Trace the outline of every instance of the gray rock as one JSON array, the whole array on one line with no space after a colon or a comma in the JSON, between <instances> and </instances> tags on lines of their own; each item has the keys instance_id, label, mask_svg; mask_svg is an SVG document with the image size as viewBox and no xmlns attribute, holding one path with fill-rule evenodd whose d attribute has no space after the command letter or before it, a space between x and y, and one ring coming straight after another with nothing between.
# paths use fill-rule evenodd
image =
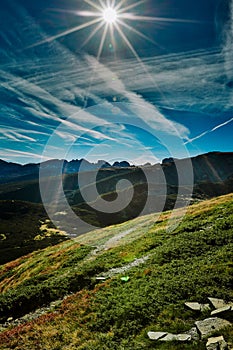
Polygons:
<instances>
[{"instance_id":1,"label":"gray rock","mask_svg":"<svg viewBox=\"0 0 233 350\"><path fill-rule=\"evenodd\" d=\"M233 307L229 306L224 306L226 307L219 308L211 312L211 316L221 317L222 318L226 319L230 321L233 321Z\"/></svg>"},{"instance_id":2,"label":"gray rock","mask_svg":"<svg viewBox=\"0 0 233 350\"><path fill-rule=\"evenodd\" d=\"M202 338L206 337L206 336L210 335L214 332L231 325L232 324L228 321L220 318L214 317L210 318L208 318L202 321L196 321L195 324Z\"/></svg>"},{"instance_id":3,"label":"gray rock","mask_svg":"<svg viewBox=\"0 0 233 350\"><path fill-rule=\"evenodd\" d=\"M173 334L169 333L164 337L159 340L162 341L177 341L184 342L191 341L191 335L187 334Z\"/></svg>"},{"instance_id":4,"label":"gray rock","mask_svg":"<svg viewBox=\"0 0 233 350\"><path fill-rule=\"evenodd\" d=\"M226 302L222 299L208 297L208 299L211 303L215 309L217 309L227 306L233 306L233 303L228 303Z\"/></svg>"},{"instance_id":5,"label":"gray rock","mask_svg":"<svg viewBox=\"0 0 233 350\"><path fill-rule=\"evenodd\" d=\"M208 304L201 304L197 302L186 302L185 305L190 309L194 311L201 311L210 310L210 305Z\"/></svg>"},{"instance_id":6,"label":"gray rock","mask_svg":"<svg viewBox=\"0 0 233 350\"><path fill-rule=\"evenodd\" d=\"M165 332L148 332L147 334L150 339L153 340L158 340L167 335L167 333Z\"/></svg>"},{"instance_id":7,"label":"gray rock","mask_svg":"<svg viewBox=\"0 0 233 350\"><path fill-rule=\"evenodd\" d=\"M218 336L220 337L215 337L209 338L206 345L206 349L209 350L227 350L228 348L228 346L226 342L223 337L224 336Z\"/></svg>"},{"instance_id":8,"label":"gray rock","mask_svg":"<svg viewBox=\"0 0 233 350\"><path fill-rule=\"evenodd\" d=\"M200 339L200 336L199 335L196 327L194 327L189 330L190 331L184 332L192 337L190 338L195 341Z\"/></svg>"}]
</instances>

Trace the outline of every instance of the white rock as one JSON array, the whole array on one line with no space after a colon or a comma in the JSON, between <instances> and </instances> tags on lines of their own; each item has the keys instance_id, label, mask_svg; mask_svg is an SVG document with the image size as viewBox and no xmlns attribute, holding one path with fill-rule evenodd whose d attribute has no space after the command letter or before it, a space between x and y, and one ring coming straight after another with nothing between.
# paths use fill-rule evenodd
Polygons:
<instances>
[{"instance_id":1,"label":"white rock","mask_svg":"<svg viewBox=\"0 0 233 350\"><path fill-rule=\"evenodd\" d=\"M165 332L148 332L147 334L150 339L153 340L158 340L167 335L167 333Z\"/></svg>"},{"instance_id":2,"label":"white rock","mask_svg":"<svg viewBox=\"0 0 233 350\"><path fill-rule=\"evenodd\" d=\"M219 316L224 318L224 315L228 315L230 316L232 312L232 318L233 316L233 310L231 306L224 306L226 307L219 308L211 312L211 315L214 316Z\"/></svg>"},{"instance_id":3,"label":"white rock","mask_svg":"<svg viewBox=\"0 0 233 350\"><path fill-rule=\"evenodd\" d=\"M190 309L196 311L201 311L201 304L197 302L186 302L185 305L186 306Z\"/></svg>"},{"instance_id":4,"label":"white rock","mask_svg":"<svg viewBox=\"0 0 233 350\"><path fill-rule=\"evenodd\" d=\"M178 341L182 342L191 341L191 335L187 334L172 334L168 333L165 337L161 338L160 341Z\"/></svg>"},{"instance_id":5,"label":"white rock","mask_svg":"<svg viewBox=\"0 0 233 350\"><path fill-rule=\"evenodd\" d=\"M208 304L201 304L197 302L186 302L185 305L190 309L194 311L201 311L210 310L210 305Z\"/></svg>"},{"instance_id":6,"label":"white rock","mask_svg":"<svg viewBox=\"0 0 233 350\"><path fill-rule=\"evenodd\" d=\"M215 309L217 309L227 306L233 306L233 303L228 303L226 302L222 299L208 297L208 299L211 303Z\"/></svg>"}]
</instances>

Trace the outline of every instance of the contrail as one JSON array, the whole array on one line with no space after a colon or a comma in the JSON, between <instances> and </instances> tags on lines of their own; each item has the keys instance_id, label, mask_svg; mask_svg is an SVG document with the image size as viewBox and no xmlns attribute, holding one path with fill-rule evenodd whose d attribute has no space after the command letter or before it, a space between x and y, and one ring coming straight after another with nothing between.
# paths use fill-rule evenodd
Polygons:
<instances>
[{"instance_id":1,"label":"contrail","mask_svg":"<svg viewBox=\"0 0 233 350\"><path fill-rule=\"evenodd\" d=\"M227 121L223 123L218 125L211 129L206 131L191 139L190 139L184 143L185 145L191 143L196 140L201 138L206 135L213 132L222 127L226 125L227 125L233 121L233 118L232 118Z\"/></svg>"}]
</instances>

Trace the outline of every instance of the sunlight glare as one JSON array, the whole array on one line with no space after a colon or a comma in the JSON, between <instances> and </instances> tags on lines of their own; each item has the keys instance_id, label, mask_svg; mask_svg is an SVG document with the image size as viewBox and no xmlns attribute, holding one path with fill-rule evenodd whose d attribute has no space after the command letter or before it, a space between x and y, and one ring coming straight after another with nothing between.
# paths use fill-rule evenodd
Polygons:
<instances>
[{"instance_id":1,"label":"sunlight glare","mask_svg":"<svg viewBox=\"0 0 233 350\"><path fill-rule=\"evenodd\" d=\"M115 23L117 19L117 12L114 8L109 7L105 9L104 8L103 14L103 18L105 22L110 23Z\"/></svg>"}]
</instances>

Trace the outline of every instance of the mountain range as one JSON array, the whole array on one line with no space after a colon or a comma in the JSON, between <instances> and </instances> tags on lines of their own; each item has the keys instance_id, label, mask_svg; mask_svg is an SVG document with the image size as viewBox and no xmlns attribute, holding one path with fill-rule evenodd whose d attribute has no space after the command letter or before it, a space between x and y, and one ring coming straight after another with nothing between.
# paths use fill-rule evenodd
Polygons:
<instances>
[{"instance_id":1,"label":"mountain range","mask_svg":"<svg viewBox=\"0 0 233 350\"><path fill-rule=\"evenodd\" d=\"M172 210L175 205L181 207L187 205L191 198L191 202L226 194L233 192L233 152L226 153L212 152L188 159L177 160L170 158L166 159L160 164L140 166L132 166L127 162L123 161L112 165L104 161L93 164L85 160L68 161L58 160L52 160L39 164L32 164L22 165L0 161L1 182L0 189L0 201L20 201L51 206L56 214L57 224L61 229L67 231L67 227L62 227L61 223L64 219L64 209L63 204L64 194L72 210L85 222L97 227L102 227L123 222L143 214L158 212L162 210ZM106 212L96 209L101 207L102 200L111 205L117 198L117 187L120 180L128 180L126 187L119 190L125 199L130 197L130 192L133 187L132 201L122 209L113 213ZM85 227L77 227L70 221L68 230L70 234L78 235L85 232ZM191 162L194 182L190 183L189 174L187 170L189 161ZM59 188L58 170L63 168L62 185ZM46 187L46 198L41 199L41 184ZM85 200L84 192L93 194L90 202ZM80 183L80 175L79 170L81 163L84 183ZM39 165L43 168L43 178L39 180ZM184 180L180 183L180 174ZM96 167L100 168L96 175ZM147 183L149 178L152 183ZM59 216L60 211L63 217Z\"/></svg>"},{"instance_id":2,"label":"mountain range","mask_svg":"<svg viewBox=\"0 0 233 350\"><path fill-rule=\"evenodd\" d=\"M8 162L0 159L0 183L19 182L38 178L40 168L43 169L43 174L50 176L56 174L56 170L62 168L63 174L74 174L81 171L83 172L94 171L100 169L108 169L135 168L135 166L126 161L115 162L111 165L110 163L100 159L97 163L92 163L84 159L78 159L69 161L65 160L53 159L40 163L31 163L23 165L18 163ZM191 158L195 178L195 182L206 181L218 182L226 179L233 174L233 152L212 152L205 154L196 156ZM172 177L176 161L180 163L186 161L183 159L165 158L162 162L162 167L163 169L169 177L169 184L172 184L171 178L168 174L169 172ZM151 167L152 168L157 166L155 165L148 164L136 167L137 168Z\"/></svg>"},{"instance_id":3,"label":"mountain range","mask_svg":"<svg viewBox=\"0 0 233 350\"><path fill-rule=\"evenodd\" d=\"M40 163L31 163L23 165L18 163L8 162L0 159L0 183L5 183L17 181L21 181L38 178L40 166L48 175L52 175L58 168L62 167L64 174L71 174L76 173L80 171L92 171L101 168L119 168L130 167L130 165L127 161L115 162L112 165L104 160L100 160L96 163L92 163L84 159L78 159L70 161L65 160L53 159Z\"/></svg>"}]
</instances>

